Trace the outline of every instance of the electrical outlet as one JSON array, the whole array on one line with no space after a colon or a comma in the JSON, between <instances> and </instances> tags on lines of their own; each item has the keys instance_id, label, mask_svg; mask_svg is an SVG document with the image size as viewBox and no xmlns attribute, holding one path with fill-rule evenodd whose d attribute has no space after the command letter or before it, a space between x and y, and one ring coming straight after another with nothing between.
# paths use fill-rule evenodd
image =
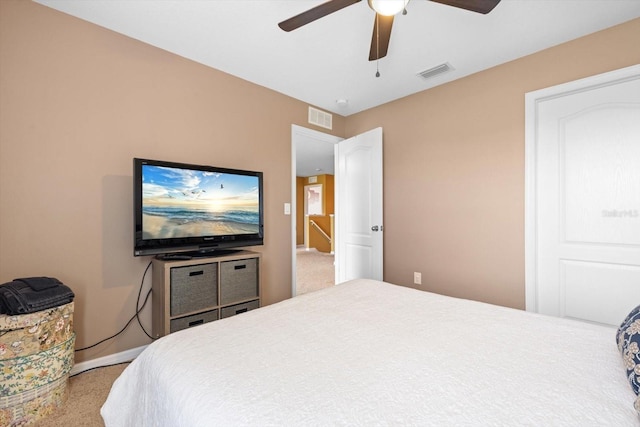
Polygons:
<instances>
[{"instance_id":1,"label":"electrical outlet","mask_svg":"<svg viewBox=\"0 0 640 427\"><path fill-rule=\"evenodd\" d=\"M414 284L420 285L422 284L422 280L421 273L419 272L414 272Z\"/></svg>"}]
</instances>

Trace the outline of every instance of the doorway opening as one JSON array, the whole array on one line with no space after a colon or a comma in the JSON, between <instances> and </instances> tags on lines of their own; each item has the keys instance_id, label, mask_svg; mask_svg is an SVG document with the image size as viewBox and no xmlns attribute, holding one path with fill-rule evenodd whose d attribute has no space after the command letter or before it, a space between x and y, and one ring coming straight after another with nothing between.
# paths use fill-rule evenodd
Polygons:
<instances>
[{"instance_id":1,"label":"doorway opening","mask_svg":"<svg viewBox=\"0 0 640 427\"><path fill-rule=\"evenodd\" d=\"M294 125L292 131L292 296L299 295L333 286L335 282L334 249L335 245L334 220L334 172L335 166L334 147L342 138Z\"/></svg>"}]
</instances>

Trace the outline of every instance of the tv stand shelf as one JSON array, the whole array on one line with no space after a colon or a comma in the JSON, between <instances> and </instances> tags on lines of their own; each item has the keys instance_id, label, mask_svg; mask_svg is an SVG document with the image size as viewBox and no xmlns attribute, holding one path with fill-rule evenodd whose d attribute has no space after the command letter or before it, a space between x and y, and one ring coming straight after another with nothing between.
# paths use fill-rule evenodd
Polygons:
<instances>
[{"instance_id":1,"label":"tv stand shelf","mask_svg":"<svg viewBox=\"0 0 640 427\"><path fill-rule=\"evenodd\" d=\"M233 253L219 256L201 257L185 260L177 260L153 259L152 290L152 335L157 338L179 330L228 317L260 307L260 254L248 251L238 251Z\"/></svg>"}]
</instances>

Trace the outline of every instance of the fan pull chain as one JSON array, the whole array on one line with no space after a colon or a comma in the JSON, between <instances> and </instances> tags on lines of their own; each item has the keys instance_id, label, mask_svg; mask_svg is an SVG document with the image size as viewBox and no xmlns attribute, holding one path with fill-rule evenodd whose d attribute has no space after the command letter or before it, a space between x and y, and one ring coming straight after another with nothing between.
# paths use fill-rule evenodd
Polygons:
<instances>
[{"instance_id":1,"label":"fan pull chain","mask_svg":"<svg viewBox=\"0 0 640 427\"><path fill-rule=\"evenodd\" d=\"M376 14L376 75L375 73L376 78L380 78L379 65L379 16L377 12Z\"/></svg>"}]
</instances>

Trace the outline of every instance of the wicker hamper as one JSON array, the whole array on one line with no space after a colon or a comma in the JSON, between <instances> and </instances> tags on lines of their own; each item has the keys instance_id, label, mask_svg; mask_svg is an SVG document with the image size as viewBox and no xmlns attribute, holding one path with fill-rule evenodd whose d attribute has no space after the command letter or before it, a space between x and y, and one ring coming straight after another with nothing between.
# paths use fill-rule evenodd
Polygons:
<instances>
[{"instance_id":1,"label":"wicker hamper","mask_svg":"<svg viewBox=\"0 0 640 427\"><path fill-rule=\"evenodd\" d=\"M0 315L0 392L0 426L22 426L31 424L53 412L66 401L67 395L68 376L74 362L73 302L72 303L30 314L13 316Z\"/></svg>"}]
</instances>

